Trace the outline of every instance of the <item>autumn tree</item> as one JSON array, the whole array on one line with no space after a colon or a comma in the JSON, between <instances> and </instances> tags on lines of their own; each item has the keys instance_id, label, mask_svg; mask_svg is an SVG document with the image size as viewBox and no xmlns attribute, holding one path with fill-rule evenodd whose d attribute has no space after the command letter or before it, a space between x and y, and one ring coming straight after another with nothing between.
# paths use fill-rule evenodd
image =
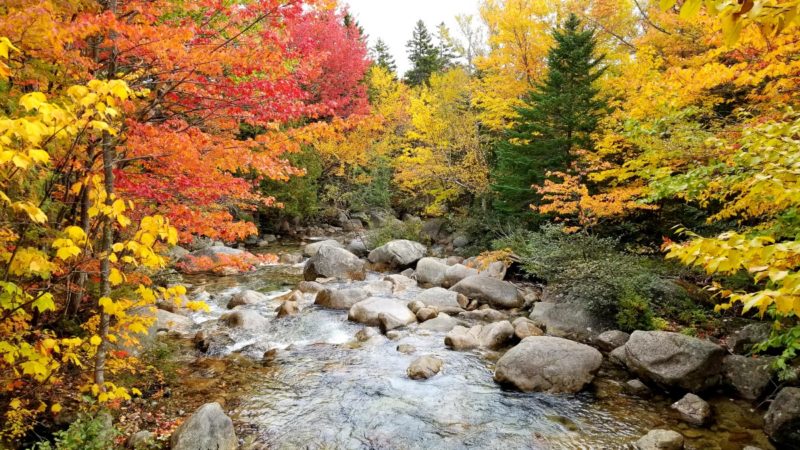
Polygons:
<instances>
[{"instance_id":1,"label":"autumn tree","mask_svg":"<svg viewBox=\"0 0 800 450\"><path fill-rule=\"evenodd\" d=\"M596 82L603 72L602 59L595 54L595 42L594 31L584 28L576 15L570 15L563 25L552 33L555 44L547 56L548 72L546 79L525 97L526 106L518 109L518 116L512 129L508 131L504 140L497 146L497 163L494 173L493 188L498 195L497 207L506 212L516 214L526 210L528 205L535 201L536 195L530 186L543 183L548 171L568 171L574 157L574 150L590 150L594 146L591 137L605 108L605 102L599 99Z\"/></svg>"}]
</instances>

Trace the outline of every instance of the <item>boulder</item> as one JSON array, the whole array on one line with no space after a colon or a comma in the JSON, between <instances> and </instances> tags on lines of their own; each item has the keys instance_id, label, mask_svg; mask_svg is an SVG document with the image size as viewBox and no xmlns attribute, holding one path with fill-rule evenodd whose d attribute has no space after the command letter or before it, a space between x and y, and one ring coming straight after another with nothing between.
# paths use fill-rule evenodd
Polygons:
<instances>
[{"instance_id":1,"label":"boulder","mask_svg":"<svg viewBox=\"0 0 800 450\"><path fill-rule=\"evenodd\" d=\"M277 314L277 318L280 318L297 315L300 311L299 307L297 302L293 301L284 301L276 310Z\"/></svg>"},{"instance_id":2,"label":"boulder","mask_svg":"<svg viewBox=\"0 0 800 450\"><path fill-rule=\"evenodd\" d=\"M611 362L621 367L627 367L627 362L626 350L624 346L621 346L608 353L608 357Z\"/></svg>"},{"instance_id":3,"label":"boulder","mask_svg":"<svg viewBox=\"0 0 800 450\"><path fill-rule=\"evenodd\" d=\"M324 289L318 293L315 300L315 304L321 307L332 309L349 310L353 305L370 297L369 293L360 288L348 288L344 289Z\"/></svg>"},{"instance_id":4,"label":"boulder","mask_svg":"<svg viewBox=\"0 0 800 450\"><path fill-rule=\"evenodd\" d=\"M410 354L414 353L417 349L413 346L408 344L401 344L396 347L396 350L400 353L406 354Z\"/></svg>"},{"instance_id":5,"label":"boulder","mask_svg":"<svg viewBox=\"0 0 800 450\"><path fill-rule=\"evenodd\" d=\"M304 259L303 255L298 253L282 253L279 257L279 263L287 265L293 265L302 263Z\"/></svg>"},{"instance_id":6,"label":"boulder","mask_svg":"<svg viewBox=\"0 0 800 450\"><path fill-rule=\"evenodd\" d=\"M355 238L350 241L347 246L346 249L352 253L361 257L365 257L369 254L369 250L367 244L364 239L360 238Z\"/></svg>"},{"instance_id":7,"label":"boulder","mask_svg":"<svg viewBox=\"0 0 800 450\"><path fill-rule=\"evenodd\" d=\"M481 275L478 275L465 278L450 288L450 290L460 293L470 299L476 300L480 303L487 304L496 308L507 309L518 308L524 305L524 299L512 283Z\"/></svg>"},{"instance_id":8,"label":"boulder","mask_svg":"<svg viewBox=\"0 0 800 450\"><path fill-rule=\"evenodd\" d=\"M471 242L469 237L465 235L457 235L453 237L452 243L455 248L461 248L465 247L471 243L469 242Z\"/></svg>"},{"instance_id":9,"label":"boulder","mask_svg":"<svg viewBox=\"0 0 800 450\"><path fill-rule=\"evenodd\" d=\"M423 322L433 319L438 316L438 309L431 307L422 307L415 313L418 321L422 323Z\"/></svg>"},{"instance_id":10,"label":"boulder","mask_svg":"<svg viewBox=\"0 0 800 450\"><path fill-rule=\"evenodd\" d=\"M219 320L229 326L229 327L250 330L262 329L268 325L268 320L260 315L258 312L250 310L238 310L222 315Z\"/></svg>"},{"instance_id":11,"label":"boulder","mask_svg":"<svg viewBox=\"0 0 800 450\"><path fill-rule=\"evenodd\" d=\"M452 330L458 324L457 320L445 313L441 312L434 318L426 321L419 326L420 329L437 332L448 332Z\"/></svg>"},{"instance_id":12,"label":"boulder","mask_svg":"<svg viewBox=\"0 0 800 450\"><path fill-rule=\"evenodd\" d=\"M500 384L511 385L524 392L575 393L581 391L587 384L591 383L602 362L601 352L587 345L556 337L539 336L526 338L503 355L497 363L494 378Z\"/></svg>"},{"instance_id":13,"label":"boulder","mask_svg":"<svg viewBox=\"0 0 800 450\"><path fill-rule=\"evenodd\" d=\"M494 278L500 280L504 280L507 270L507 265L502 261L494 261L488 265L485 269L480 272L480 274L486 276Z\"/></svg>"},{"instance_id":14,"label":"boulder","mask_svg":"<svg viewBox=\"0 0 800 450\"><path fill-rule=\"evenodd\" d=\"M515 329L510 322L506 320L489 324L482 326L478 336L479 345L483 348L494 350L497 350L506 347L511 341L514 336Z\"/></svg>"},{"instance_id":15,"label":"boulder","mask_svg":"<svg viewBox=\"0 0 800 450\"><path fill-rule=\"evenodd\" d=\"M596 337L603 331L604 327L602 323L596 319L581 305L574 303L558 303L540 302L535 304L530 316L536 325L543 328L548 335L589 343L593 342Z\"/></svg>"},{"instance_id":16,"label":"boulder","mask_svg":"<svg viewBox=\"0 0 800 450\"><path fill-rule=\"evenodd\" d=\"M228 247L224 245L213 245L184 255L176 266L177 269L186 274L192 274L208 272L223 273L229 272L233 274L240 272L242 265L257 265L261 261L253 254L244 250Z\"/></svg>"},{"instance_id":17,"label":"boulder","mask_svg":"<svg viewBox=\"0 0 800 450\"><path fill-rule=\"evenodd\" d=\"M365 342L369 340L378 336L378 333L376 329L372 327L365 327L360 330L356 333L355 338L360 342Z\"/></svg>"},{"instance_id":18,"label":"boulder","mask_svg":"<svg viewBox=\"0 0 800 450\"><path fill-rule=\"evenodd\" d=\"M393 288L394 286L391 282L383 280L375 280L367 283L361 287L368 293L372 296L390 296L393 292Z\"/></svg>"},{"instance_id":19,"label":"boulder","mask_svg":"<svg viewBox=\"0 0 800 450\"><path fill-rule=\"evenodd\" d=\"M408 308L415 314L421 309L426 307L427 306L423 303L419 301L412 301L407 304Z\"/></svg>"},{"instance_id":20,"label":"boulder","mask_svg":"<svg viewBox=\"0 0 800 450\"><path fill-rule=\"evenodd\" d=\"M656 429L649 432L635 443L635 447L639 450L680 450L684 448L684 438L680 433L670 430L666 430Z\"/></svg>"},{"instance_id":21,"label":"boulder","mask_svg":"<svg viewBox=\"0 0 800 450\"><path fill-rule=\"evenodd\" d=\"M264 303L268 300L267 296L259 292L252 290L245 290L234 295L229 301L227 305L227 309L232 309L238 306L249 305L255 304Z\"/></svg>"},{"instance_id":22,"label":"boulder","mask_svg":"<svg viewBox=\"0 0 800 450\"><path fill-rule=\"evenodd\" d=\"M677 333L661 331L635 331L625 345L625 361L629 370L641 378L652 382L668 390L673 388L693 392L701 392L717 385L721 379L722 362L726 352L719 346L708 341Z\"/></svg>"},{"instance_id":23,"label":"boulder","mask_svg":"<svg viewBox=\"0 0 800 450\"><path fill-rule=\"evenodd\" d=\"M315 281L301 281L297 286L298 290L303 293L311 293L316 294L327 288L321 284Z\"/></svg>"},{"instance_id":24,"label":"boulder","mask_svg":"<svg viewBox=\"0 0 800 450\"><path fill-rule=\"evenodd\" d=\"M209 403L202 406L179 427L173 433L171 437L171 450L236 450L238 446L238 441L235 434L232 420L225 414L218 403Z\"/></svg>"},{"instance_id":25,"label":"boulder","mask_svg":"<svg viewBox=\"0 0 800 450\"><path fill-rule=\"evenodd\" d=\"M191 333L194 323L190 318L159 309L157 309L155 313L156 317L155 327L155 331L165 331L169 333L174 333L183 336L191 336Z\"/></svg>"},{"instance_id":26,"label":"boulder","mask_svg":"<svg viewBox=\"0 0 800 450\"><path fill-rule=\"evenodd\" d=\"M409 267L424 257L427 251L426 247L422 244L414 241L406 240L394 240L370 252L368 258L371 263L382 265L386 267L400 269Z\"/></svg>"},{"instance_id":27,"label":"boulder","mask_svg":"<svg viewBox=\"0 0 800 450\"><path fill-rule=\"evenodd\" d=\"M430 355L425 355L414 360L409 366L407 370L408 377L414 380L421 380L431 378L441 371L444 362L440 359Z\"/></svg>"},{"instance_id":28,"label":"boulder","mask_svg":"<svg viewBox=\"0 0 800 450\"><path fill-rule=\"evenodd\" d=\"M439 218L433 218L427 220L423 222L422 227L422 234L427 237L432 241L436 241L440 238L440 234L441 234L446 223L445 219Z\"/></svg>"},{"instance_id":29,"label":"boulder","mask_svg":"<svg viewBox=\"0 0 800 450\"><path fill-rule=\"evenodd\" d=\"M623 384L623 391L628 394L633 395L644 398L648 398L652 396L652 393L648 386L638 379L634 379L628 381Z\"/></svg>"},{"instance_id":30,"label":"boulder","mask_svg":"<svg viewBox=\"0 0 800 450\"><path fill-rule=\"evenodd\" d=\"M319 248L316 254L307 261L304 270L304 279L307 281L313 281L319 278L327 278L329 277L343 279L364 280L366 276L364 262L354 255L346 250L340 248L328 246L324 246Z\"/></svg>"},{"instance_id":31,"label":"boulder","mask_svg":"<svg viewBox=\"0 0 800 450\"><path fill-rule=\"evenodd\" d=\"M479 273L478 269L471 268L459 263L448 266L442 284L445 287L450 287L468 277L478 275Z\"/></svg>"},{"instance_id":32,"label":"boulder","mask_svg":"<svg viewBox=\"0 0 800 450\"><path fill-rule=\"evenodd\" d=\"M500 311L492 309L479 309L481 310L476 310L459 313L459 317L469 320L476 320L486 322L495 322L509 319L508 318L508 315Z\"/></svg>"},{"instance_id":33,"label":"boulder","mask_svg":"<svg viewBox=\"0 0 800 450\"><path fill-rule=\"evenodd\" d=\"M126 448L137 450L144 450L152 448L156 445L155 435L151 432L146 430L142 430L135 433L128 438L126 442Z\"/></svg>"},{"instance_id":34,"label":"boulder","mask_svg":"<svg viewBox=\"0 0 800 450\"><path fill-rule=\"evenodd\" d=\"M536 326L534 322L527 318L523 317L520 317L511 322L514 327L514 335L520 340L525 339L523 338L534 336L540 336L544 335L543 330Z\"/></svg>"},{"instance_id":35,"label":"boulder","mask_svg":"<svg viewBox=\"0 0 800 450\"><path fill-rule=\"evenodd\" d=\"M723 382L725 386L737 393L739 397L748 400L756 400L762 397L772 384L772 378L775 370L771 367L775 359L771 357L762 357L756 358L739 355L727 355L723 361Z\"/></svg>"},{"instance_id":36,"label":"boulder","mask_svg":"<svg viewBox=\"0 0 800 450\"><path fill-rule=\"evenodd\" d=\"M303 250L303 256L311 257L315 255L321 247L326 246L331 246L339 248L344 248L342 244L335 240L325 240L323 241L315 242L306 245Z\"/></svg>"},{"instance_id":37,"label":"boulder","mask_svg":"<svg viewBox=\"0 0 800 450\"><path fill-rule=\"evenodd\" d=\"M398 293L412 288L417 286L417 282L413 279L399 274L392 274L394 275L389 275L384 278L384 280L393 284L392 291L394 293Z\"/></svg>"},{"instance_id":38,"label":"boulder","mask_svg":"<svg viewBox=\"0 0 800 450\"><path fill-rule=\"evenodd\" d=\"M679 413L682 420L690 424L697 426L702 426L706 425L711 421L712 415L711 406L701 398L694 394L688 393L678 401L672 404L671 408L675 410Z\"/></svg>"},{"instance_id":39,"label":"boulder","mask_svg":"<svg viewBox=\"0 0 800 450\"><path fill-rule=\"evenodd\" d=\"M439 259L430 257L421 258L417 263L415 273L417 281L421 284L431 286L441 286L444 280L446 271L448 270L448 266Z\"/></svg>"},{"instance_id":40,"label":"boulder","mask_svg":"<svg viewBox=\"0 0 800 450\"><path fill-rule=\"evenodd\" d=\"M480 346L479 336L482 326L473 326L472 328L468 328L461 326L455 326L445 337L445 344L446 346L455 350L467 350L477 348Z\"/></svg>"},{"instance_id":41,"label":"boulder","mask_svg":"<svg viewBox=\"0 0 800 450\"><path fill-rule=\"evenodd\" d=\"M373 297L359 302L352 306L349 312L348 319L353 321L372 326L392 325L399 324L405 325L416 322L416 317L401 300Z\"/></svg>"},{"instance_id":42,"label":"boulder","mask_svg":"<svg viewBox=\"0 0 800 450\"><path fill-rule=\"evenodd\" d=\"M752 346L768 339L771 332L771 323L756 322L746 325L729 336L726 341L727 347L733 352L739 354L745 354L750 352Z\"/></svg>"},{"instance_id":43,"label":"boulder","mask_svg":"<svg viewBox=\"0 0 800 450\"><path fill-rule=\"evenodd\" d=\"M602 333L595 339L595 343L599 349L605 352L609 352L621 346L625 345L630 337L630 334L617 330L610 330Z\"/></svg>"},{"instance_id":44,"label":"boulder","mask_svg":"<svg viewBox=\"0 0 800 450\"><path fill-rule=\"evenodd\" d=\"M796 387L785 387L778 394L772 402L764 418L765 424L765 431L772 441L780 448L795 450L800 449L800 388Z\"/></svg>"},{"instance_id":45,"label":"boulder","mask_svg":"<svg viewBox=\"0 0 800 450\"><path fill-rule=\"evenodd\" d=\"M414 301L420 302L426 306L434 307L440 311L452 314L463 312L468 302L467 298L456 292L439 287L435 287L423 291L414 298Z\"/></svg>"}]
</instances>

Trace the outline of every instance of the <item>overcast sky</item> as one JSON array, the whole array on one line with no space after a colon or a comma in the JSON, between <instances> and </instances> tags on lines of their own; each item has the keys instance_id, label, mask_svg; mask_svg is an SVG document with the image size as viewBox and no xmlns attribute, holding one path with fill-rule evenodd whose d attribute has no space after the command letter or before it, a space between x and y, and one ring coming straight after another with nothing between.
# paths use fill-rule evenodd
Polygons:
<instances>
[{"instance_id":1,"label":"overcast sky","mask_svg":"<svg viewBox=\"0 0 800 450\"><path fill-rule=\"evenodd\" d=\"M398 71L401 75L408 69L409 65L406 54L405 44L411 37L414 26L417 20L422 19L433 33L437 25L443 21L450 28L454 36L458 36L457 27L454 19L457 14L471 14L477 17L479 0L345 0L342 2L350 5L350 11L356 18L369 36L371 47L378 38L382 38L390 48L396 60L398 67Z\"/></svg>"}]
</instances>

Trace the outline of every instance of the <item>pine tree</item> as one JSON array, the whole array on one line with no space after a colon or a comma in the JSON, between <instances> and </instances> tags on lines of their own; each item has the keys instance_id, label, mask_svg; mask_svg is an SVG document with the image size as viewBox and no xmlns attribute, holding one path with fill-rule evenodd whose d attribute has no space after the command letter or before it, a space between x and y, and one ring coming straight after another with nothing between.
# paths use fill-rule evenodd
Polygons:
<instances>
[{"instance_id":1,"label":"pine tree","mask_svg":"<svg viewBox=\"0 0 800 450\"><path fill-rule=\"evenodd\" d=\"M441 69L441 63L438 48L434 45L432 37L423 21L419 20L416 24L411 40L406 45L409 57L412 67L405 75L405 80L408 85L413 86L420 85L429 81L431 75Z\"/></svg>"},{"instance_id":2,"label":"pine tree","mask_svg":"<svg viewBox=\"0 0 800 450\"><path fill-rule=\"evenodd\" d=\"M594 83L603 73L602 56L595 56L596 41L594 31L585 29L576 15L570 15L561 28L553 30L554 45L547 55L548 75L524 98L525 106L518 109L518 118L496 149L496 164L493 176L493 189L497 195L496 207L504 213L519 214L530 211L529 205L539 199L530 186L543 183L548 171L569 171L575 149L592 150L591 134L597 127L600 117L607 108L606 103L597 97L599 92Z\"/></svg>"},{"instance_id":3,"label":"pine tree","mask_svg":"<svg viewBox=\"0 0 800 450\"><path fill-rule=\"evenodd\" d=\"M395 59L391 54L388 46L380 37L372 49L371 56L374 64L378 66L382 67L391 73L395 73L397 69Z\"/></svg>"}]
</instances>

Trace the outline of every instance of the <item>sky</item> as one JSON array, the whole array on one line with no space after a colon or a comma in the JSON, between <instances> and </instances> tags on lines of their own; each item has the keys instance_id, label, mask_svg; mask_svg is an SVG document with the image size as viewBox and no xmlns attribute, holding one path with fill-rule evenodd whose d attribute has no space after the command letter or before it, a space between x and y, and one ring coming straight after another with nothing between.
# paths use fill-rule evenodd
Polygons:
<instances>
[{"instance_id":1,"label":"sky","mask_svg":"<svg viewBox=\"0 0 800 450\"><path fill-rule=\"evenodd\" d=\"M433 34L438 23L444 22L450 29L454 36L458 36L455 16L459 14L471 14L477 17L479 0L345 0L341 3L350 4L350 12L354 15L369 37L371 47L379 37L383 39L391 49L397 63L399 73L403 74L409 67L405 45L411 37L414 26L418 19L422 19Z\"/></svg>"}]
</instances>

